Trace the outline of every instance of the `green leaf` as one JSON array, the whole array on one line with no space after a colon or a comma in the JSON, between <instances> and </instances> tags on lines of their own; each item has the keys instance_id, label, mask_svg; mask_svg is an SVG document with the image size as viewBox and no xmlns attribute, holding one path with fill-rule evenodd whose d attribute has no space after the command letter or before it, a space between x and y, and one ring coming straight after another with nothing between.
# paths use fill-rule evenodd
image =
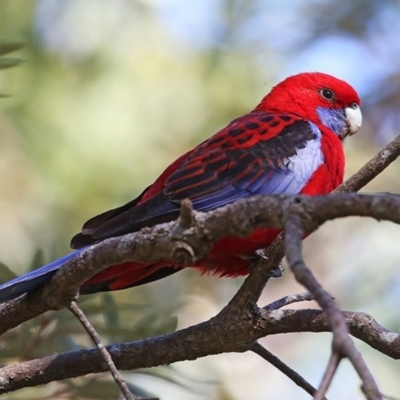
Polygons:
<instances>
[{"instance_id":1,"label":"green leaf","mask_svg":"<svg viewBox=\"0 0 400 400\"><path fill-rule=\"evenodd\" d=\"M17 276L9 267L4 264L0 262L0 281L2 282L6 282L17 277Z\"/></svg>"},{"instance_id":2,"label":"green leaf","mask_svg":"<svg viewBox=\"0 0 400 400\"><path fill-rule=\"evenodd\" d=\"M12 95L4 93L0 93L0 98L7 98L12 96Z\"/></svg>"},{"instance_id":3,"label":"green leaf","mask_svg":"<svg viewBox=\"0 0 400 400\"><path fill-rule=\"evenodd\" d=\"M20 64L24 62L24 60L16 58L6 57L8 58L0 58L0 69L4 69L11 68Z\"/></svg>"},{"instance_id":4,"label":"green leaf","mask_svg":"<svg viewBox=\"0 0 400 400\"><path fill-rule=\"evenodd\" d=\"M174 368L175 367L170 365L168 366L162 366L151 368L140 368L129 374L126 374L126 382L130 388L129 381L137 381L136 375L143 375L154 378L154 382L153 386L157 387L156 379L159 379L163 381L177 386L193 394L200 394L204 393L204 387L210 385L218 385L219 381L216 379L203 379L187 375L182 370Z\"/></svg>"},{"instance_id":5,"label":"green leaf","mask_svg":"<svg viewBox=\"0 0 400 400\"><path fill-rule=\"evenodd\" d=\"M98 400L102 399L106 400L113 399L117 399L120 394L120 390L114 381L110 379L98 379L79 386L77 384L73 390L74 394L78 395L80 399L94 399Z\"/></svg>"},{"instance_id":6,"label":"green leaf","mask_svg":"<svg viewBox=\"0 0 400 400\"><path fill-rule=\"evenodd\" d=\"M178 321L176 316L167 316L161 315L157 313L149 313L145 315L134 324L132 328L132 335L134 335L135 339L139 339L151 336L159 335L169 333L175 331L177 326Z\"/></svg>"},{"instance_id":7,"label":"green leaf","mask_svg":"<svg viewBox=\"0 0 400 400\"><path fill-rule=\"evenodd\" d=\"M127 381L126 382L126 383L130 391L136 396L146 399L153 399L155 400L159 398L152 393L146 390Z\"/></svg>"},{"instance_id":8,"label":"green leaf","mask_svg":"<svg viewBox=\"0 0 400 400\"><path fill-rule=\"evenodd\" d=\"M118 328L120 325L118 310L118 308L113 296L110 293L104 292L101 297L102 307L103 314L106 326L110 326Z\"/></svg>"},{"instance_id":9,"label":"green leaf","mask_svg":"<svg viewBox=\"0 0 400 400\"><path fill-rule=\"evenodd\" d=\"M0 42L0 56L19 50L23 48L25 44L26 43L15 41L4 41Z\"/></svg>"}]
</instances>

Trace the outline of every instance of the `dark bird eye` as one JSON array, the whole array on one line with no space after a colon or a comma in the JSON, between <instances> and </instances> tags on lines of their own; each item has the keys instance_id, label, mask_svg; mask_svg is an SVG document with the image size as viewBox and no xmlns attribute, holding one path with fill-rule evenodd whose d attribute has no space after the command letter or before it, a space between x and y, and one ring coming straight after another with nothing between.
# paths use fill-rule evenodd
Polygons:
<instances>
[{"instance_id":1,"label":"dark bird eye","mask_svg":"<svg viewBox=\"0 0 400 400\"><path fill-rule=\"evenodd\" d=\"M359 106L356 102L354 102L349 106L353 109L355 109L359 108Z\"/></svg>"},{"instance_id":2,"label":"dark bird eye","mask_svg":"<svg viewBox=\"0 0 400 400\"><path fill-rule=\"evenodd\" d=\"M325 99L332 100L334 96L334 92L333 94L332 90L328 89L324 89L320 90L320 93Z\"/></svg>"}]
</instances>

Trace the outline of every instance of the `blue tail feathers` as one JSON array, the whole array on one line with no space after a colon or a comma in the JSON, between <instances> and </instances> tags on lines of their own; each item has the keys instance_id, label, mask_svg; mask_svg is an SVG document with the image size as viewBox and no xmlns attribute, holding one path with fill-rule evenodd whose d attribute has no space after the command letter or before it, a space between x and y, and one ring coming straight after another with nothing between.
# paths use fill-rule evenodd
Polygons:
<instances>
[{"instance_id":1,"label":"blue tail feathers","mask_svg":"<svg viewBox=\"0 0 400 400\"><path fill-rule=\"evenodd\" d=\"M49 282L58 269L62 267L66 262L74 257L87 248L85 247L65 256L40 268L0 285L0 303L13 299L23 294L31 291L44 285Z\"/></svg>"}]
</instances>

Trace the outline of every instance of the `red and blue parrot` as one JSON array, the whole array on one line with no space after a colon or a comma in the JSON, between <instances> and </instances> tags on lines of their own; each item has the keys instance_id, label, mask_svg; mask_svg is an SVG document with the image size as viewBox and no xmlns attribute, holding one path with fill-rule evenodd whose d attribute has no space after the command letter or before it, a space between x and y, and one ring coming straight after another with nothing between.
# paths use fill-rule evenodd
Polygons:
<instances>
[{"instance_id":1,"label":"red and blue parrot","mask_svg":"<svg viewBox=\"0 0 400 400\"><path fill-rule=\"evenodd\" d=\"M45 285L65 262L89 246L111 237L116 237L178 218L181 200L190 199L195 210L206 212L247 197L257 195L288 194L322 195L329 193L343 181L344 169L344 155L342 141L346 136L355 134L361 125L362 119L359 96L349 84L332 76L322 73L301 73L289 77L274 87L253 111L236 119L224 128L176 160L147 188L137 198L122 206L94 217L85 223L80 233L73 237L71 245L77 251L34 271L10 281L0 286L0 302L6 301ZM259 248L268 247L280 232L272 229L257 229L248 238L228 237L216 242L206 256L192 266L203 273L234 277L249 274L249 260ZM80 293L85 294L129 288L157 280L179 271L182 267L168 260L158 263L146 263L132 262L111 266L87 280L80 289Z\"/></svg>"}]
</instances>

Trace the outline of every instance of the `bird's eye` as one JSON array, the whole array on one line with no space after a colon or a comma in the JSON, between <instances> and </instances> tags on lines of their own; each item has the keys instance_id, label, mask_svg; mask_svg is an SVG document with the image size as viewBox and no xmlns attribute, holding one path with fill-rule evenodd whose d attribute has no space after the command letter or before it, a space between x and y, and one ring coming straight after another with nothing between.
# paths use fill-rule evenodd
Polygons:
<instances>
[{"instance_id":1,"label":"bird's eye","mask_svg":"<svg viewBox=\"0 0 400 400\"><path fill-rule=\"evenodd\" d=\"M355 102L353 102L350 106L350 108L354 109L354 110L359 108L359 105Z\"/></svg>"},{"instance_id":2,"label":"bird's eye","mask_svg":"<svg viewBox=\"0 0 400 400\"><path fill-rule=\"evenodd\" d=\"M328 100L332 100L334 98L334 94L332 90L328 89L324 89L320 90L320 92L321 96Z\"/></svg>"}]
</instances>

